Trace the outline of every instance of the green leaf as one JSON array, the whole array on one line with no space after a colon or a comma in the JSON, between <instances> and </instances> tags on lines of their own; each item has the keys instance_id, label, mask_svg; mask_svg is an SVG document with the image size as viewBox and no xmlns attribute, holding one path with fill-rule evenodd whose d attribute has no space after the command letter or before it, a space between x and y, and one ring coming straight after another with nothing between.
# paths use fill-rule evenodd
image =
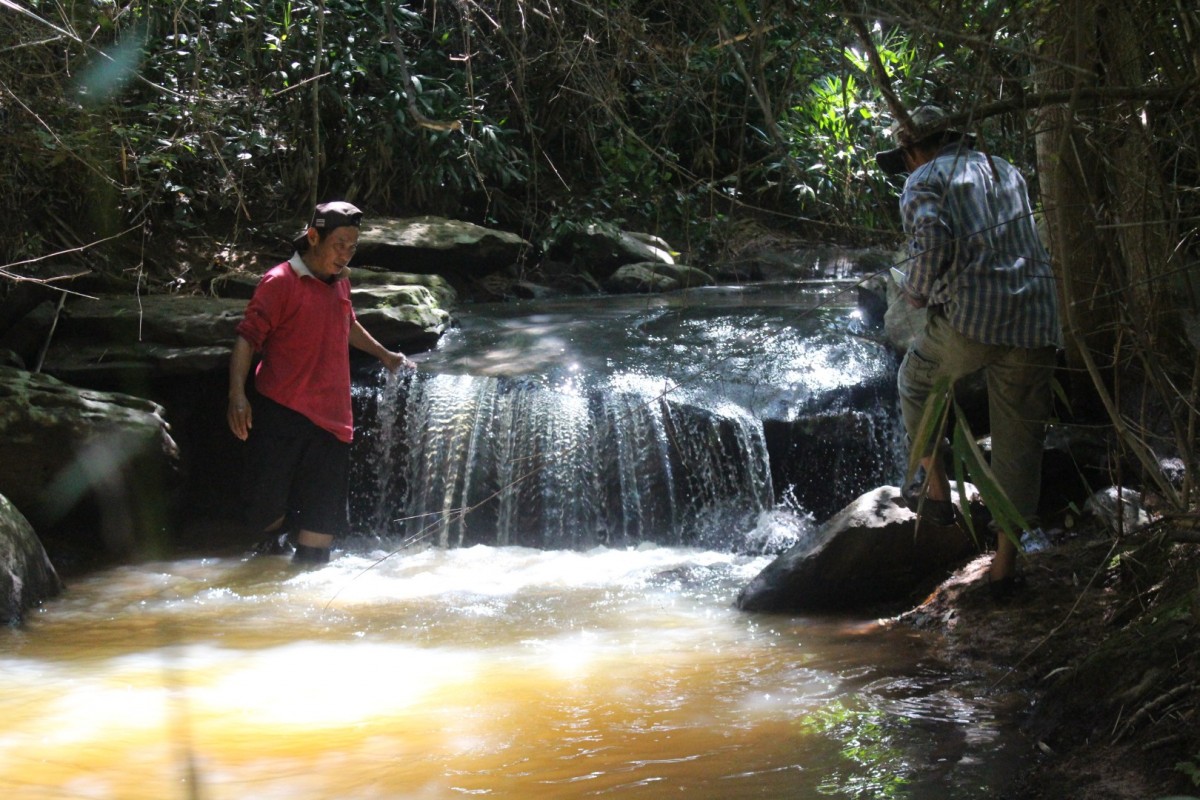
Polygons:
<instances>
[{"instance_id":1,"label":"green leaf","mask_svg":"<svg viewBox=\"0 0 1200 800\"><path fill-rule=\"evenodd\" d=\"M951 400L951 382L947 376L937 379L927 398L920 424L913 440L910 444L910 451L905 483L911 482L923 457L935 452L936 445L943 437Z\"/></svg>"},{"instance_id":2,"label":"green leaf","mask_svg":"<svg viewBox=\"0 0 1200 800\"><path fill-rule=\"evenodd\" d=\"M996 479L967 423L965 414L955 403L955 411L957 420L952 451L955 457L963 462L991 515L993 520L1014 543L1019 543L1018 534L1030 526L1015 507Z\"/></svg>"}]
</instances>

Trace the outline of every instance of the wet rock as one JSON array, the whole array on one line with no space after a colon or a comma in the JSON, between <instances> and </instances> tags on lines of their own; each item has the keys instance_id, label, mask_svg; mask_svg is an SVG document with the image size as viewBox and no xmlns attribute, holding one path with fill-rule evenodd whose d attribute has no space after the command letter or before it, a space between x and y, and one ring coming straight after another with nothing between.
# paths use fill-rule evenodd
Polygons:
<instances>
[{"instance_id":1,"label":"wet rock","mask_svg":"<svg viewBox=\"0 0 1200 800\"><path fill-rule=\"evenodd\" d=\"M6 497L0 494L0 620L10 625L19 624L28 609L58 594L62 587L59 577L29 522Z\"/></svg>"},{"instance_id":2,"label":"wet rock","mask_svg":"<svg viewBox=\"0 0 1200 800\"><path fill-rule=\"evenodd\" d=\"M105 296L97 298L72 298L64 307L43 367L46 372L72 384L108 388L141 386L154 377L184 375L196 372L225 368L237 325L245 306L244 300L196 296L152 295L143 297L129 296Z\"/></svg>"},{"instance_id":3,"label":"wet rock","mask_svg":"<svg viewBox=\"0 0 1200 800\"><path fill-rule=\"evenodd\" d=\"M51 534L115 553L129 553L160 531L178 454L161 406L134 396L75 388L48 376L0 367L0 492L10 499L48 543Z\"/></svg>"},{"instance_id":4,"label":"wet rock","mask_svg":"<svg viewBox=\"0 0 1200 800\"><path fill-rule=\"evenodd\" d=\"M607 226L587 225L583 226L568 226L560 229L547 246L547 256L551 261L569 263L577 272L586 272L603 283L623 266L648 263L663 264L674 264L670 246L660 238L651 235L618 230Z\"/></svg>"},{"instance_id":5,"label":"wet rock","mask_svg":"<svg viewBox=\"0 0 1200 800\"><path fill-rule=\"evenodd\" d=\"M821 519L827 519L843 507L847 500L889 481L903 466L897 463L899 455L894 446L898 422L878 410L884 402L895 403L890 394L895 380L879 379L879 393L864 391L851 394L844 407L808 411L791 419L775 417L762 420L769 455L773 483L777 497L792 488L804 508Z\"/></svg>"},{"instance_id":6,"label":"wet rock","mask_svg":"<svg viewBox=\"0 0 1200 800\"><path fill-rule=\"evenodd\" d=\"M714 284L712 278L703 271L687 266L654 262L646 262L621 266L602 284L606 290L613 293L646 293L663 292Z\"/></svg>"},{"instance_id":7,"label":"wet rock","mask_svg":"<svg viewBox=\"0 0 1200 800\"><path fill-rule=\"evenodd\" d=\"M452 317L433 292L440 289L444 298L453 298L453 291L446 286L432 288L422 285L409 285L381 282L352 289L352 300L358 320L374 337L387 344L407 352L426 350L436 345L437 340L452 324Z\"/></svg>"},{"instance_id":8,"label":"wet rock","mask_svg":"<svg viewBox=\"0 0 1200 800\"><path fill-rule=\"evenodd\" d=\"M244 302L250 299L261 277L261 273L241 270L215 274L207 277L200 282L205 292L215 297L240 300Z\"/></svg>"},{"instance_id":9,"label":"wet rock","mask_svg":"<svg viewBox=\"0 0 1200 800\"><path fill-rule=\"evenodd\" d=\"M582 271L570 263L549 259L545 259L534 268L533 275L539 282L565 294L586 295L594 295L603 294L603 289L594 277L588 271Z\"/></svg>"},{"instance_id":10,"label":"wet rock","mask_svg":"<svg viewBox=\"0 0 1200 800\"><path fill-rule=\"evenodd\" d=\"M660 293L674 290L679 288L678 282L670 276L657 273L653 268L645 264L633 264L620 267L603 282L604 289L611 293Z\"/></svg>"},{"instance_id":11,"label":"wet rock","mask_svg":"<svg viewBox=\"0 0 1200 800\"><path fill-rule=\"evenodd\" d=\"M159 379L226 371L236 328L246 308L246 299L191 295L160 294L145 296L104 296L97 298L72 298L63 309L43 366L44 371L74 385L135 391ZM429 349L452 323L448 308L455 300L454 290L439 277L355 269L352 279L352 301L363 325L386 345L410 353Z\"/></svg>"},{"instance_id":12,"label":"wet rock","mask_svg":"<svg viewBox=\"0 0 1200 800\"><path fill-rule=\"evenodd\" d=\"M794 612L862 609L889 602L909 599L917 590L934 585L978 550L969 533L956 526L943 527L922 523L904 505L898 487L884 486L859 497L818 529L809 540L801 542L777 558L747 585L737 597L737 606L745 611Z\"/></svg>"},{"instance_id":13,"label":"wet rock","mask_svg":"<svg viewBox=\"0 0 1200 800\"><path fill-rule=\"evenodd\" d=\"M56 303L47 300L29 309L6 328L4 334L0 338L0 347L12 353L16 358L6 360L7 365L23 368L35 364L41 350L47 341L57 316Z\"/></svg>"},{"instance_id":14,"label":"wet rock","mask_svg":"<svg viewBox=\"0 0 1200 800\"><path fill-rule=\"evenodd\" d=\"M1113 486L1095 493L1084 503L1083 511L1094 516L1114 535L1133 533L1149 524L1151 520L1150 516L1143 506L1143 499L1141 493L1130 488Z\"/></svg>"},{"instance_id":15,"label":"wet rock","mask_svg":"<svg viewBox=\"0 0 1200 800\"><path fill-rule=\"evenodd\" d=\"M408 272L395 272L363 267L355 267L352 272L350 279L355 292L385 293L392 292L399 294L399 301L413 304L434 305L448 312L458 303L457 292L444 277L434 274L419 274ZM423 289L427 294L412 294L412 290L418 288Z\"/></svg>"},{"instance_id":16,"label":"wet rock","mask_svg":"<svg viewBox=\"0 0 1200 800\"><path fill-rule=\"evenodd\" d=\"M713 266L713 273L720 281L739 283L747 281L784 281L819 278L843 278L886 271L894 260L894 253L877 248L855 248L829 244L817 244L780 241L774 234L764 232L758 238L743 246L734 256L723 258L719 264Z\"/></svg>"},{"instance_id":17,"label":"wet rock","mask_svg":"<svg viewBox=\"0 0 1200 800\"><path fill-rule=\"evenodd\" d=\"M416 218L369 220L360 230L357 253L352 263L356 266L374 267L382 270L439 275L456 285L465 283L516 264L532 249L532 245L516 234L483 227L468 222L424 215Z\"/></svg>"},{"instance_id":18,"label":"wet rock","mask_svg":"<svg viewBox=\"0 0 1200 800\"><path fill-rule=\"evenodd\" d=\"M856 297L858 310L862 316L863 326L869 329L883 328L885 318L888 308L888 300L886 279L880 276L865 278L858 286Z\"/></svg>"}]
</instances>

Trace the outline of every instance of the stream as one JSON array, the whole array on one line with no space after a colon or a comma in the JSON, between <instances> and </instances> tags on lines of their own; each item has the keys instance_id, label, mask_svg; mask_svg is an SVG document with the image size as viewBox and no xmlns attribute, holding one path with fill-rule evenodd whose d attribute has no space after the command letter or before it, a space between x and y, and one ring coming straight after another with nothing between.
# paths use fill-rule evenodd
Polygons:
<instances>
[{"instance_id":1,"label":"stream","mask_svg":"<svg viewBox=\"0 0 1200 800\"><path fill-rule=\"evenodd\" d=\"M894 475L894 360L862 328L838 286L711 290L672 297L591 299L467 310L437 351L420 356L417 376L368 375L354 390L359 423L352 508L356 529L327 568L298 572L284 556L251 556L244 547L112 568L74 579L62 596L31 612L24 628L0 631L0 797L220 800L226 798L664 798L992 798L1006 791L1032 749L1013 724L1024 699L989 688L996 678L942 662L931 636L871 618L746 614L733 607L735 594L780 552L813 531L821 503L830 507ZM815 451L834 429L850 435L828 451Z\"/></svg>"},{"instance_id":2,"label":"stream","mask_svg":"<svg viewBox=\"0 0 1200 800\"><path fill-rule=\"evenodd\" d=\"M22 631L5 631L0 666L0 794L7 798L457 798L690 797L989 798L1007 786L1029 746L1012 730L1013 697L988 697L982 677L959 675L937 660L925 636L864 620L744 615L730 599L769 559L673 547L556 551L478 545L467 548L345 554L320 572L294 572L284 557L199 559L121 567L74 582L63 597L36 611Z\"/></svg>"}]
</instances>

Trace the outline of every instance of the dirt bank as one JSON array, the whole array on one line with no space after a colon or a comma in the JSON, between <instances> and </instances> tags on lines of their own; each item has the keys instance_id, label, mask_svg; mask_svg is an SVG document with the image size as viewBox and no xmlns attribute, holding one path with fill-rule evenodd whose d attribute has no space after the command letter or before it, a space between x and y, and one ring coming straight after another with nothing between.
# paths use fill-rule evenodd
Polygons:
<instances>
[{"instance_id":1,"label":"dirt bank","mask_svg":"<svg viewBox=\"0 0 1200 800\"><path fill-rule=\"evenodd\" d=\"M993 601L986 584L989 555L976 559L939 587L921 606L899 617L901 623L941 633L940 644L951 663L998 669L1000 676L988 691L1027 691L1032 701L1023 726L1038 754L1035 764L1012 796L1032 800L1123 800L1200 795L1200 565L1200 519L1160 521L1139 533L1118 537L1095 522L1067 533L1054 532L1055 547L1025 557L1022 569L1028 583L1007 602Z\"/></svg>"}]
</instances>

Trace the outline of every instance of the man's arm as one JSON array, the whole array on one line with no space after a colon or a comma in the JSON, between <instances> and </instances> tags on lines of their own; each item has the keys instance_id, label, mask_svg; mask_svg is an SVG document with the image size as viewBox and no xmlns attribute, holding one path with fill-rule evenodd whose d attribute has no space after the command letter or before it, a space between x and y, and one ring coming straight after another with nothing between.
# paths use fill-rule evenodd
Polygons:
<instances>
[{"instance_id":1,"label":"man's arm","mask_svg":"<svg viewBox=\"0 0 1200 800\"><path fill-rule=\"evenodd\" d=\"M350 327L349 340L350 345L379 359L389 370L394 372L401 367L410 368L415 368L415 364L402 353L389 351L363 328L357 320L353 320Z\"/></svg>"},{"instance_id":2,"label":"man's arm","mask_svg":"<svg viewBox=\"0 0 1200 800\"><path fill-rule=\"evenodd\" d=\"M229 369L229 384L227 420L231 430L237 438L244 441L248 438L249 430L252 426L252 413L245 391L245 385L253 359L253 348L245 338L238 336L233 347Z\"/></svg>"},{"instance_id":3,"label":"man's arm","mask_svg":"<svg viewBox=\"0 0 1200 800\"><path fill-rule=\"evenodd\" d=\"M901 212L904 229L908 237L908 265L905 289L909 302L918 307L924 306L932 294L936 283L954 257L955 247L953 230L943 215L942 191L932 184L910 182L905 187L902 197Z\"/></svg>"}]
</instances>

